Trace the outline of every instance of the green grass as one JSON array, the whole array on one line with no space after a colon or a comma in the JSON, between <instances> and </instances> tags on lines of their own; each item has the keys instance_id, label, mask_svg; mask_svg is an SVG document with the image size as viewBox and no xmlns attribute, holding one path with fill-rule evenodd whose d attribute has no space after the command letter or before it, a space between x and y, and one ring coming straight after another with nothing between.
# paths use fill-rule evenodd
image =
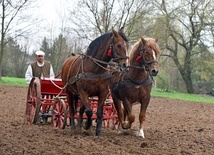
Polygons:
<instances>
[{"instance_id":1,"label":"green grass","mask_svg":"<svg viewBox=\"0 0 214 155\"><path fill-rule=\"evenodd\" d=\"M168 92L161 91L160 89L153 89L152 92L152 96L161 97L169 98L174 99L178 99L188 101L192 101L202 103L202 102L205 103L213 103L214 105L214 97L212 96L206 95L194 94L190 94L178 92L174 91Z\"/></svg>"},{"instance_id":2,"label":"green grass","mask_svg":"<svg viewBox=\"0 0 214 155\"><path fill-rule=\"evenodd\" d=\"M159 97L163 97L167 98L178 99L188 101L192 101L202 103L213 103L214 105L214 97L212 96L204 95L192 94L182 93L174 91L168 92L161 91L160 89L153 89L152 92L152 96ZM0 80L0 85L23 86L28 87L28 84L27 84L25 79L23 78L7 77L3 77L1 81Z\"/></svg>"},{"instance_id":3,"label":"green grass","mask_svg":"<svg viewBox=\"0 0 214 155\"><path fill-rule=\"evenodd\" d=\"M14 86L12 85L17 86L26 86L27 88L28 85L25 79L23 78L8 77L2 77L2 80L0 80L0 85L9 85Z\"/></svg>"}]
</instances>

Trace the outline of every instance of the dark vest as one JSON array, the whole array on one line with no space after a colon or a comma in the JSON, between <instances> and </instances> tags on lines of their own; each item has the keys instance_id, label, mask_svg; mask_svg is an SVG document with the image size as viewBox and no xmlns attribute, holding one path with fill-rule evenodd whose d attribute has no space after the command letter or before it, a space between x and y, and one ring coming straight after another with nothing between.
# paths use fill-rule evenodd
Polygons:
<instances>
[{"instance_id":1,"label":"dark vest","mask_svg":"<svg viewBox=\"0 0 214 155\"><path fill-rule=\"evenodd\" d=\"M34 62L31 64L33 76L36 77L41 77L41 76L49 78L50 76L50 64L51 66L50 62L46 61L44 61L44 65L41 67L37 65L37 62Z\"/></svg>"}]
</instances>

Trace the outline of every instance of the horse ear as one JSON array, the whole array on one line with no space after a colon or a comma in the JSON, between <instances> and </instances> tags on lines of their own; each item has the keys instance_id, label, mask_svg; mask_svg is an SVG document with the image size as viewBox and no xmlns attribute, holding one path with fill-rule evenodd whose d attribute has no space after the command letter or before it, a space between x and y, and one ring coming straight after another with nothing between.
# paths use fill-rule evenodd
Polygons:
<instances>
[{"instance_id":1,"label":"horse ear","mask_svg":"<svg viewBox=\"0 0 214 155\"><path fill-rule=\"evenodd\" d=\"M112 30L113 36L118 37L119 35L117 31L115 31L112 27Z\"/></svg>"},{"instance_id":2,"label":"horse ear","mask_svg":"<svg viewBox=\"0 0 214 155\"><path fill-rule=\"evenodd\" d=\"M142 37L140 39L143 44L145 45L146 44L146 40Z\"/></svg>"},{"instance_id":3,"label":"horse ear","mask_svg":"<svg viewBox=\"0 0 214 155\"><path fill-rule=\"evenodd\" d=\"M121 27L118 32L124 33L124 27Z\"/></svg>"},{"instance_id":4,"label":"horse ear","mask_svg":"<svg viewBox=\"0 0 214 155\"><path fill-rule=\"evenodd\" d=\"M157 44L158 40L158 36L156 36L155 41Z\"/></svg>"}]
</instances>

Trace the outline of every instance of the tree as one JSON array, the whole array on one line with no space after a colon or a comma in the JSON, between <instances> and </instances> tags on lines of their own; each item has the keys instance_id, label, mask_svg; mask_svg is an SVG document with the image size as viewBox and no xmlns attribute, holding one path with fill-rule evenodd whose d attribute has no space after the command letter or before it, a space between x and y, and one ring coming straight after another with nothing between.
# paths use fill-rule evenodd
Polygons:
<instances>
[{"instance_id":1,"label":"tree","mask_svg":"<svg viewBox=\"0 0 214 155\"><path fill-rule=\"evenodd\" d=\"M68 46L66 38L61 34L54 40L54 41L53 45L51 49L51 60L53 63L53 67L56 72L57 70L57 73L61 71L62 65L63 63L66 59L71 54Z\"/></svg>"},{"instance_id":2,"label":"tree","mask_svg":"<svg viewBox=\"0 0 214 155\"><path fill-rule=\"evenodd\" d=\"M206 82L213 81L214 73L213 67L214 65L214 53L211 53L206 47L206 46L202 49L204 52L198 55L193 61L194 66L193 71L194 76L197 78L197 81L202 81Z\"/></svg>"},{"instance_id":3,"label":"tree","mask_svg":"<svg viewBox=\"0 0 214 155\"><path fill-rule=\"evenodd\" d=\"M126 33L128 37L132 35L133 38L134 34L138 34L137 38L139 38L139 33L142 34L141 29L143 24L142 23L144 15L150 10L151 5L149 5L149 0L129 0L131 1L123 0L119 1L119 0L78 0L78 6L74 8L75 9L70 11L70 17L69 19L72 24L71 28L81 39L85 39L91 41L93 38L108 32L113 28L118 29L122 27L126 27Z\"/></svg>"},{"instance_id":4,"label":"tree","mask_svg":"<svg viewBox=\"0 0 214 155\"><path fill-rule=\"evenodd\" d=\"M5 76L22 77L23 77L24 73L25 73L26 67L27 51L25 47L21 47L14 39L10 37L9 39L8 37L6 41L8 42L5 47L5 53L3 61L2 60L3 64L2 67L3 67L2 71L2 75Z\"/></svg>"},{"instance_id":5,"label":"tree","mask_svg":"<svg viewBox=\"0 0 214 155\"><path fill-rule=\"evenodd\" d=\"M45 52L45 58L47 61L51 61L51 57L52 53L51 48L51 43L49 42L48 41L46 37L44 37L44 40L43 38L42 43L40 49L41 50L44 52Z\"/></svg>"},{"instance_id":6,"label":"tree","mask_svg":"<svg viewBox=\"0 0 214 155\"><path fill-rule=\"evenodd\" d=\"M213 6L212 0L203 0L205 1L197 0L190 0L182 1L173 4L171 0L168 4L165 0L161 0L161 4L156 0L157 7L161 10L163 18L164 18L163 22L165 26L161 30L167 32L166 34L167 39L164 46L168 53L161 54L165 56L172 58L180 73L185 83L186 87L188 93L194 93L192 77L192 71L194 66L192 64L192 60L195 56L204 51L198 50L200 45L204 44L205 45L211 43L206 38L211 36L211 32L209 28L213 26L214 24L211 19L213 18L214 11ZM174 6L173 8L172 3Z\"/></svg>"},{"instance_id":7,"label":"tree","mask_svg":"<svg viewBox=\"0 0 214 155\"><path fill-rule=\"evenodd\" d=\"M8 42L6 38L9 37L7 38L14 36L14 38L24 34L24 30L26 31L30 29L31 28L26 25L25 24L25 28L21 29L22 28L21 25L26 21L26 18L21 14L23 10L27 8L32 2L33 1L21 0L1 0L0 5L1 3L1 9L0 7L1 13L0 12L1 20L1 29L0 48L0 81L2 78L2 61L5 53L5 49L6 45ZM20 29L17 28L17 24L18 25L21 27L19 27ZM29 19L28 20L29 22Z\"/></svg>"}]
</instances>

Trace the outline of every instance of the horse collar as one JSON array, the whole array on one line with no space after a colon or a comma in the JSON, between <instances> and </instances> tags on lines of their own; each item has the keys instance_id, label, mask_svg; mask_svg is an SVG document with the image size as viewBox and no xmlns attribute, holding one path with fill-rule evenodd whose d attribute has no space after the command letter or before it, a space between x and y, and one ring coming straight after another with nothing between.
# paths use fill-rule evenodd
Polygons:
<instances>
[{"instance_id":1,"label":"horse collar","mask_svg":"<svg viewBox=\"0 0 214 155\"><path fill-rule=\"evenodd\" d=\"M110 88L112 91L116 91L122 88L127 87L136 87L140 88L143 85L147 85L152 84L154 80L153 81L153 77L149 76L148 75L145 79L141 80L135 80L130 78L125 80L124 78L123 80L124 76L123 74L122 77L120 81L118 82L113 83L110 87Z\"/></svg>"}]
</instances>

